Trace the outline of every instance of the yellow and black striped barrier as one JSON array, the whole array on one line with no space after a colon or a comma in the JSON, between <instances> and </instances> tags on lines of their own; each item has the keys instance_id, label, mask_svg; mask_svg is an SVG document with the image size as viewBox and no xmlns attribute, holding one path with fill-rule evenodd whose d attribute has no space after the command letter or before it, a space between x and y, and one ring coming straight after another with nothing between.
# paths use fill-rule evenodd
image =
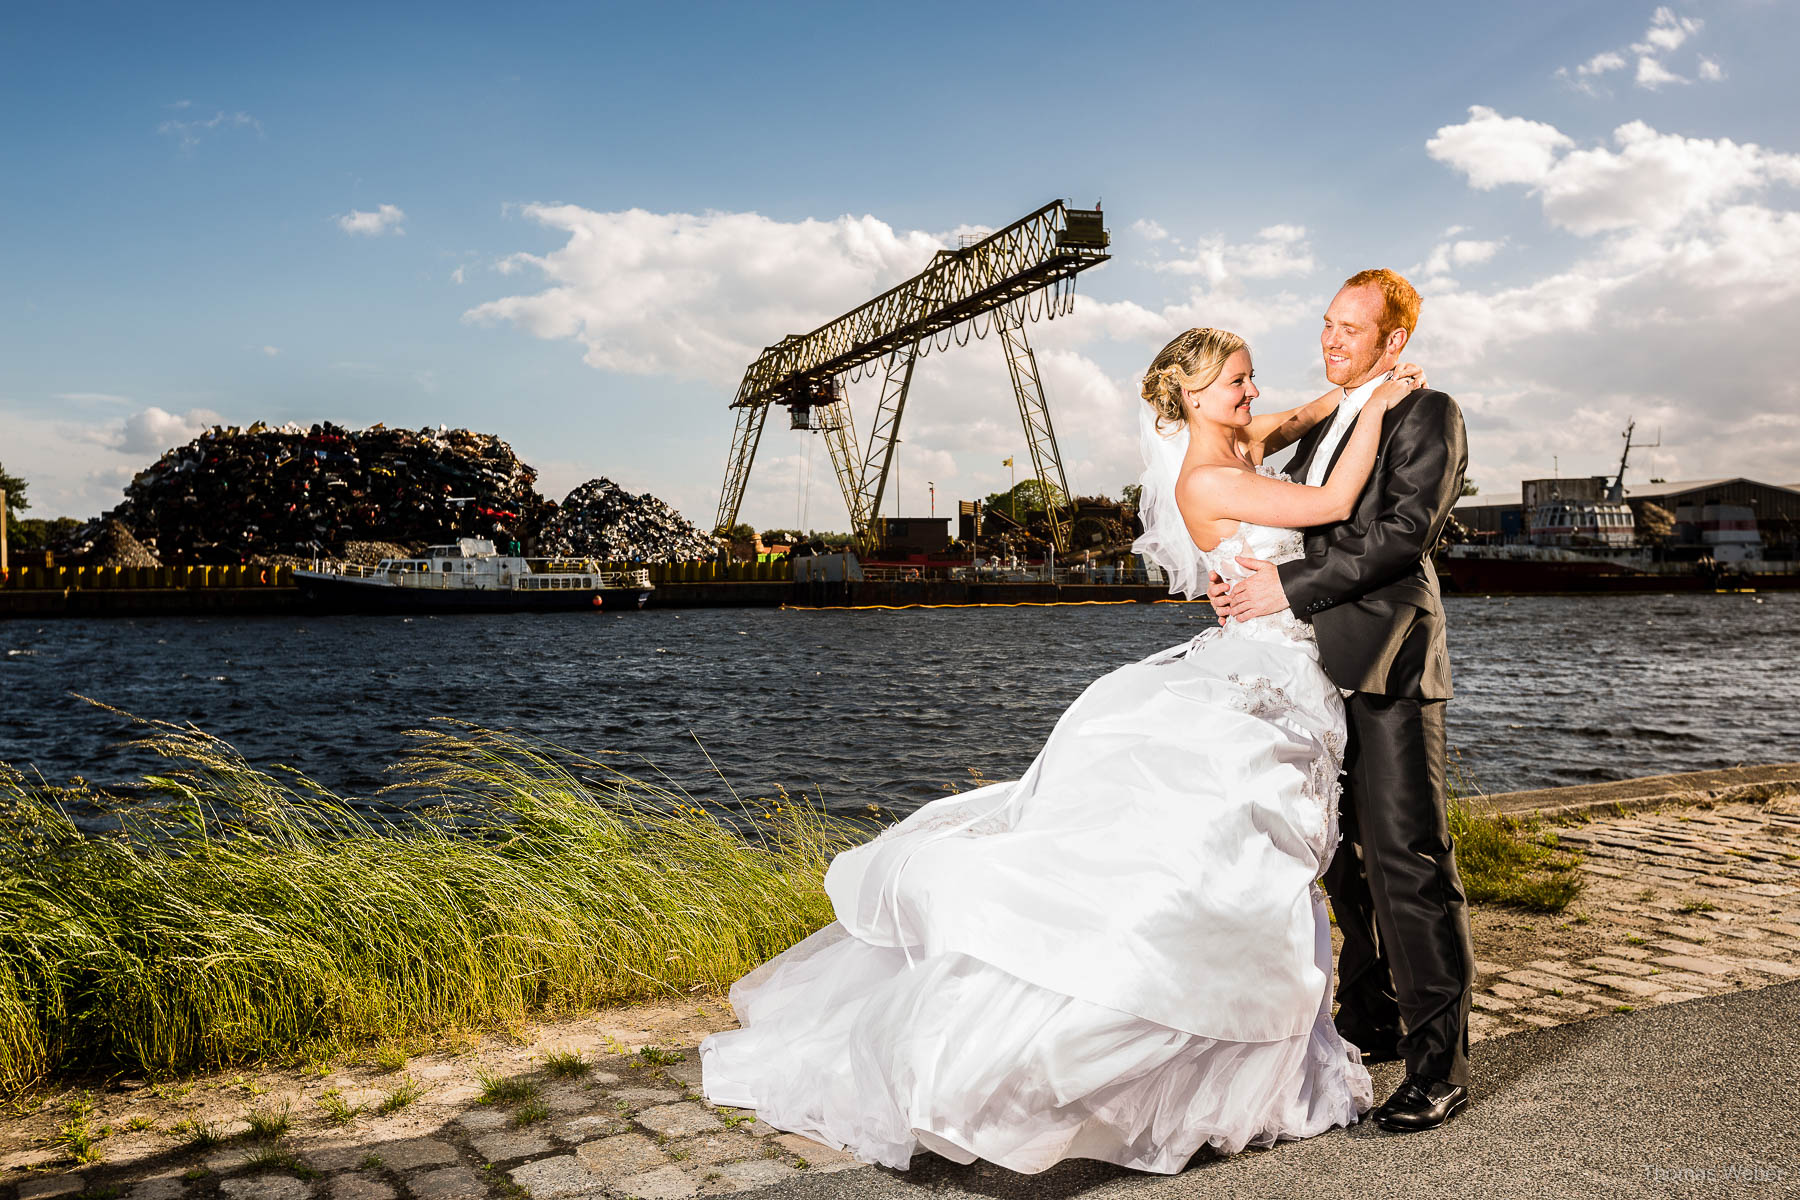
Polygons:
<instances>
[{"instance_id":1,"label":"yellow and black striped barrier","mask_svg":"<svg viewBox=\"0 0 1800 1200\"><path fill-rule=\"evenodd\" d=\"M229 565L138 567L21 565L12 568L0 582L0 587L20 591L233 589L256 588L285 588L294 586L291 566L269 566Z\"/></svg>"},{"instance_id":2,"label":"yellow and black striped barrier","mask_svg":"<svg viewBox=\"0 0 1800 1200\"><path fill-rule=\"evenodd\" d=\"M1133 605L1140 602L1135 600L1076 600L1078 601L931 603L918 603L894 605L780 605L784 609L799 611L898 611L912 609L1016 608L1023 607L1060 607Z\"/></svg>"}]
</instances>

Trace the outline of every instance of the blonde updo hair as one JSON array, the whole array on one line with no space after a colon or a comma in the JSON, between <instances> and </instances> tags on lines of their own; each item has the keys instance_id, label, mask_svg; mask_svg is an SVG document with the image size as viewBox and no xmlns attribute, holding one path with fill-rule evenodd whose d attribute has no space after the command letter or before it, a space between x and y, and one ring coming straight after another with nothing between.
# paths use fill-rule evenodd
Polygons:
<instances>
[{"instance_id":1,"label":"blonde updo hair","mask_svg":"<svg viewBox=\"0 0 1800 1200\"><path fill-rule=\"evenodd\" d=\"M1217 380L1229 356L1248 346L1244 340L1232 332L1208 327L1187 330L1170 341L1154 359L1143 379L1141 396L1154 409L1160 429L1163 422L1184 423L1186 418L1182 403L1183 390L1200 390Z\"/></svg>"}]
</instances>

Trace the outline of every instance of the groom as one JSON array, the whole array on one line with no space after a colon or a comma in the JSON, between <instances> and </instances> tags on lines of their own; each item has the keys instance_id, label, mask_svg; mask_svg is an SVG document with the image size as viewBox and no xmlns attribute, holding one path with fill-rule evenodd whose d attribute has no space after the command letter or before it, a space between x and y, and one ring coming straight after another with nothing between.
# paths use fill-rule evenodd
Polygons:
<instances>
[{"instance_id":1,"label":"groom","mask_svg":"<svg viewBox=\"0 0 1800 1200\"><path fill-rule=\"evenodd\" d=\"M1228 590L1214 574L1209 596L1219 616L1246 619L1287 609L1313 624L1326 673L1345 690L1349 738L1341 813L1342 843L1324 878L1343 938L1339 970L1337 1028L1375 1061L1405 1059L1406 1080L1373 1115L1385 1129L1408 1131L1437 1127L1467 1104L1468 1033L1473 957L1467 911L1446 822L1444 708L1452 691L1443 612L1430 554L1460 493L1468 456L1459 406L1444 392L1417 389L1386 414L1371 478L1347 521L1306 531L1305 557L1281 564L1239 559L1253 574ZM1321 342L1327 378L1345 391L1335 415L1302 437L1287 471L1294 479L1317 487L1329 476L1360 407L1399 359L1417 323L1421 299L1409 283L1392 270L1362 270L1345 282L1325 313Z\"/></svg>"}]
</instances>

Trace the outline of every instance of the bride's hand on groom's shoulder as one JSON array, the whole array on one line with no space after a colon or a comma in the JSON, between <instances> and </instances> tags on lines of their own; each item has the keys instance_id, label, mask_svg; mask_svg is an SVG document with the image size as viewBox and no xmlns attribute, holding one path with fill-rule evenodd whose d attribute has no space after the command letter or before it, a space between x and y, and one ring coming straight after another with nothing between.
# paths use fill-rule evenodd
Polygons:
<instances>
[{"instance_id":1,"label":"bride's hand on groom's shoulder","mask_svg":"<svg viewBox=\"0 0 1800 1200\"><path fill-rule=\"evenodd\" d=\"M1425 388L1427 384L1424 367L1411 363L1402 363L1395 367L1389 380L1381 384L1370 398L1381 404L1383 411L1391 409L1414 390Z\"/></svg>"}]
</instances>

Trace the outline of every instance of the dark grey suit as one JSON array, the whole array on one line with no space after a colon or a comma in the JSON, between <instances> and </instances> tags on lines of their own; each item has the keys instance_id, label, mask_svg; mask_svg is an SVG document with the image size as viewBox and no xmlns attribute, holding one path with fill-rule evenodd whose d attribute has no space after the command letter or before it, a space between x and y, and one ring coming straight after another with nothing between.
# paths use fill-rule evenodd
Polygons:
<instances>
[{"instance_id":1,"label":"dark grey suit","mask_svg":"<svg viewBox=\"0 0 1800 1200\"><path fill-rule=\"evenodd\" d=\"M1446 393L1420 389L1386 414L1371 478L1347 521L1306 531L1305 558L1282 564L1278 571L1293 612L1314 625L1325 670L1340 687L1354 691L1346 700L1349 735L1341 824L1344 840L1324 878L1344 941L1339 962L1339 1027L1356 1035L1378 1038L1397 1031L1408 1070L1461 1085L1468 1081L1468 1015L1474 968L1466 905L1446 824L1444 702L1452 695L1444 616L1430 556L1460 492L1468 457L1461 411ZM1288 471L1303 480L1327 422L1302 437Z\"/></svg>"}]
</instances>

